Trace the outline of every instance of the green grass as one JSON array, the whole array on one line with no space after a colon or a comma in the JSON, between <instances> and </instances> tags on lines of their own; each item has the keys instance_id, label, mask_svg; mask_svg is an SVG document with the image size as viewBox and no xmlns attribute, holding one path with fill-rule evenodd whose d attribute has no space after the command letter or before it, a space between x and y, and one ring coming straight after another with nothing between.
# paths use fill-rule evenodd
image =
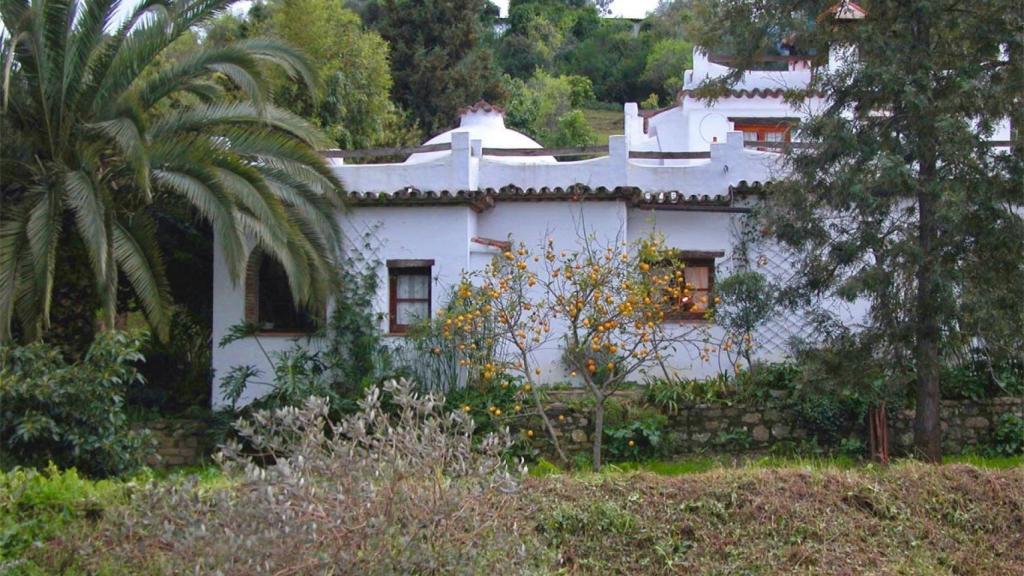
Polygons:
<instances>
[{"instance_id":1,"label":"green grass","mask_svg":"<svg viewBox=\"0 0 1024 576\"><path fill-rule=\"evenodd\" d=\"M979 468L1001 470L1024 467L1024 456L996 457L992 457L974 454L963 454L965 455L948 456L943 459L943 464L968 464Z\"/></svg>"},{"instance_id":2,"label":"green grass","mask_svg":"<svg viewBox=\"0 0 1024 576\"><path fill-rule=\"evenodd\" d=\"M210 484L217 484L224 478L220 469L210 463L209 465L186 466L155 470L152 471L153 477L158 480L179 480L193 476L197 477L201 485Z\"/></svg>"},{"instance_id":3,"label":"green grass","mask_svg":"<svg viewBox=\"0 0 1024 576\"><path fill-rule=\"evenodd\" d=\"M723 467L723 462L713 458L694 458L685 460L666 461L628 462L608 465L605 470L609 473L643 471L663 476L674 476L704 472L718 468Z\"/></svg>"},{"instance_id":4,"label":"green grass","mask_svg":"<svg viewBox=\"0 0 1024 576\"><path fill-rule=\"evenodd\" d=\"M878 469L876 464L847 456L766 456L755 458L739 458L723 456L710 457L706 456L671 460L653 460L638 462L618 462L606 464L600 474L611 475L635 472L647 472L662 476L678 476L701 473L716 470L741 469L774 470L788 469L819 470L839 470ZM944 464L968 464L982 469L1003 470L1024 466L1024 456L1008 457L993 457L971 454L945 457ZM562 474L583 475L593 474L584 464L567 470L549 461L542 459L538 463L529 466L529 474L533 477L544 477ZM897 466L913 463L913 459L896 459L892 465Z\"/></svg>"},{"instance_id":5,"label":"green grass","mask_svg":"<svg viewBox=\"0 0 1024 576\"><path fill-rule=\"evenodd\" d=\"M597 145L607 145L608 141L610 135L618 135L623 134L624 128L623 121L623 113L621 109L614 110L596 109L584 109L583 112L588 123L597 136Z\"/></svg>"}]
</instances>

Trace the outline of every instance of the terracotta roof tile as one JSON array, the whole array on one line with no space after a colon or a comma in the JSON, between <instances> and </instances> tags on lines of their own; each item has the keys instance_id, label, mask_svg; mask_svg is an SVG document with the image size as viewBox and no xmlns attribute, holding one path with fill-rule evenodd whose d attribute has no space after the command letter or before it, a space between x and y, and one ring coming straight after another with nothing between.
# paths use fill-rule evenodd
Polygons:
<instances>
[{"instance_id":1,"label":"terracotta roof tile","mask_svg":"<svg viewBox=\"0 0 1024 576\"><path fill-rule=\"evenodd\" d=\"M732 206L736 196L761 195L766 191L762 182L749 183L745 180L729 187L726 195L686 194L674 191L645 192L636 187L596 187L580 184L564 187L523 188L514 185L478 190L457 190L425 191L409 187L391 193L347 192L348 204L355 206L408 206L467 205L477 211L483 211L491 207L498 201L584 201L625 200L640 208L661 209L684 209L694 207L719 208Z\"/></svg>"},{"instance_id":2,"label":"terracotta roof tile","mask_svg":"<svg viewBox=\"0 0 1024 576\"><path fill-rule=\"evenodd\" d=\"M457 113L457 119L466 114L478 112L495 112L504 115L505 111L502 107L493 105L482 99L472 105L460 108Z\"/></svg>"}]
</instances>

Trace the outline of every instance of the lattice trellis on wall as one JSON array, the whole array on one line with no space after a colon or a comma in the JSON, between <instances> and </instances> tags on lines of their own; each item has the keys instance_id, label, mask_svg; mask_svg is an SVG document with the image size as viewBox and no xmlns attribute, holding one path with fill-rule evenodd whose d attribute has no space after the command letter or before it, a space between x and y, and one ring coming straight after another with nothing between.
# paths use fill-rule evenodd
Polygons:
<instances>
[{"instance_id":1,"label":"lattice trellis on wall","mask_svg":"<svg viewBox=\"0 0 1024 576\"><path fill-rule=\"evenodd\" d=\"M733 233L737 246L746 241L746 250L734 250L735 256L722 264L728 270L748 269L762 274L769 283L778 286L788 286L794 281L795 275L792 257L785 248L773 242L765 240L750 241L743 238L742 228L745 224L741 221L734 222ZM801 310L784 310L777 313L754 333L757 356L764 358L779 358L786 355L790 350L790 344L794 339L808 341L814 337L814 324L809 312Z\"/></svg>"}]
</instances>

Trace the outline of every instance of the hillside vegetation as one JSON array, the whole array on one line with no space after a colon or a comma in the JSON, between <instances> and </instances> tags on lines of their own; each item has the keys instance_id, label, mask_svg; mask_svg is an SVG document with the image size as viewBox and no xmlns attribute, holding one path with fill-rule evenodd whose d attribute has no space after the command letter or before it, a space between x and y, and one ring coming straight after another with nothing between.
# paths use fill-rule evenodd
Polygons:
<instances>
[{"instance_id":1,"label":"hillside vegetation","mask_svg":"<svg viewBox=\"0 0 1024 576\"><path fill-rule=\"evenodd\" d=\"M370 548L348 537L366 527L354 526L311 539L307 527L277 534L273 543L250 552L265 558L266 573L313 574L344 573L358 555L383 550L412 550L402 566L420 573L474 573L484 565L495 565L501 574L920 574L1018 574L1024 572L1024 468L989 470L962 464L938 466L904 463L887 469L796 466L785 468L721 468L678 476L660 476L644 472L527 477L513 494L464 492L452 516L446 514L431 555L416 545L404 513L372 503L333 501L326 490L319 505L363 508L363 521L379 522ZM185 569L208 551L197 548L203 541L180 525L166 524L165 520L181 520L173 510L142 507L139 482L125 482L116 490L108 480L95 489L66 476L19 485L7 476L0 515L7 536L4 553L13 574L113 574L170 573ZM247 496L241 482L208 473L199 483L168 479L153 482L155 491L174 485L175 500L212 512L217 506L238 506ZM208 538L241 541L262 536L259 528L237 524L222 536L213 533L226 527L210 522ZM226 575L248 573L232 553L221 567ZM389 564L362 559L359 564L371 573L389 574ZM245 511L224 509L217 514L244 515ZM402 498L410 485L385 498ZM308 520L319 515L312 510L299 514Z\"/></svg>"},{"instance_id":2,"label":"hillside vegetation","mask_svg":"<svg viewBox=\"0 0 1024 576\"><path fill-rule=\"evenodd\" d=\"M616 476L531 480L524 485L526 513L533 519L544 541L557 549L560 565L573 574L1018 574L1024 572L1024 468L989 472L965 465L927 466L907 463L888 470L724 469L676 477L662 477L645 473Z\"/></svg>"}]
</instances>

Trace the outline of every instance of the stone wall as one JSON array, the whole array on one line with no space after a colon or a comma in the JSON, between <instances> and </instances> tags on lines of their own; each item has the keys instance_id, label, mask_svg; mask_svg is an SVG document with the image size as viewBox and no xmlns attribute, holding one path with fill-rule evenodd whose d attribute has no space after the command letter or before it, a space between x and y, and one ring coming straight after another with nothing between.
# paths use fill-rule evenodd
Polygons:
<instances>
[{"instance_id":1,"label":"stone wall","mask_svg":"<svg viewBox=\"0 0 1024 576\"><path fill-rule=\"evenodd\" d=\"M147 465L158 468L201 465L208 460L213 448L206 423L200 420L182 419L161 419L138 424L137 428L150 430L156 451L147 459Z\"/></svg>"},{"instance_id":2,"label":"stone wall","mask_svg":"<svg viewBox=\"0 0 1024 576\"><path fill-rule=\"evenodd\" d=\"M662 442L669 456L702 453L741 452L766 452L775 447L792 446L811 441L814 434L781 406L770 402L761 405L700 405L687 408L666 416ZM983 401L942 401L941 422L943 434L943 450L947 453L960 453L987 442L991 437L1000 416L1009 412L1024 416L1024 398L997 398ZM589 411L574 407L578 394L563 394L555 397L547 412L567 453L583 453L591 449L592 417ZM912 447L914 410L889 410L890 448L894 455L906 455ZM854 437L864 441L866 433L866 424L854 433ZM539 428L534 438L542 439Z\"/></svg>"}]
</instances>

